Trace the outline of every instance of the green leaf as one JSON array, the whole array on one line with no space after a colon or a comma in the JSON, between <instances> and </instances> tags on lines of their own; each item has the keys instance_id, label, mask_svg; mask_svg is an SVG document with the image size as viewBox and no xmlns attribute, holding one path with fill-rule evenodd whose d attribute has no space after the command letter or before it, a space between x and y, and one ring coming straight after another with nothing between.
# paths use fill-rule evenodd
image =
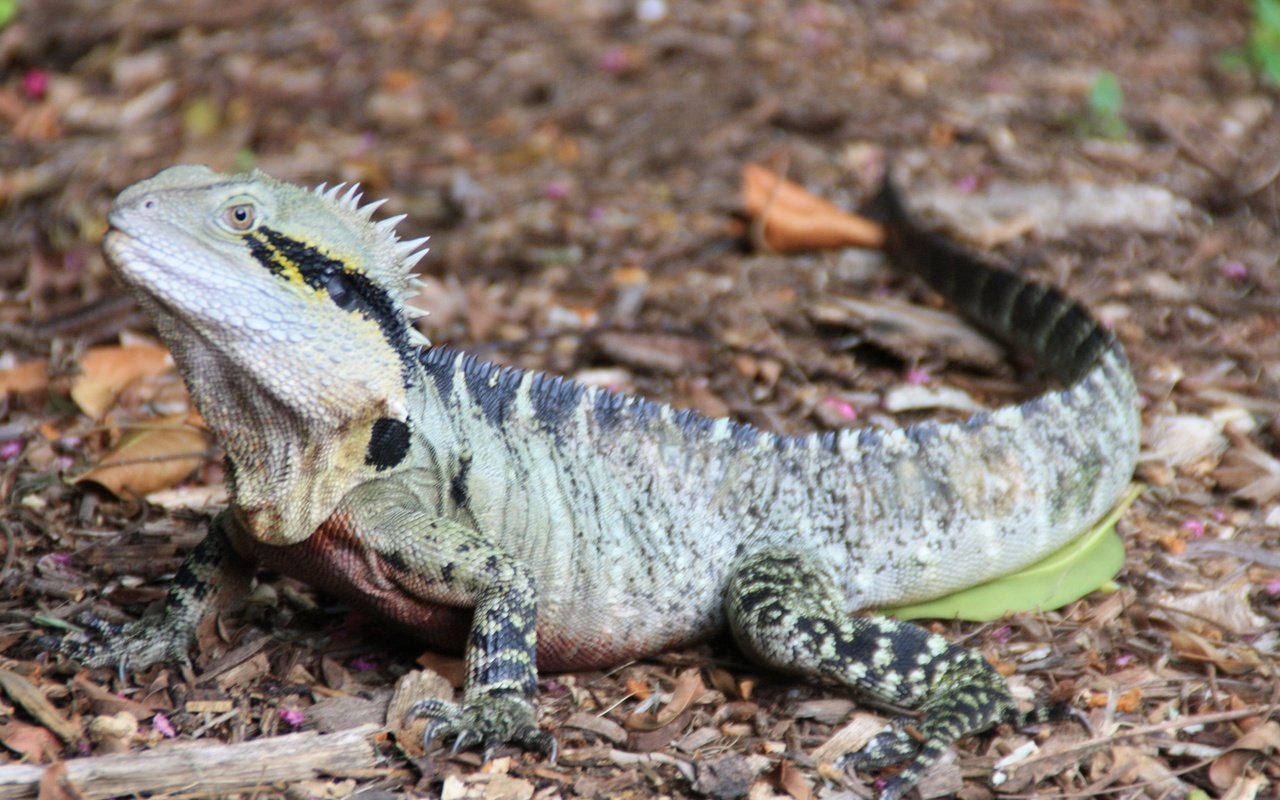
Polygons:
<instances>
[{"instance_id":1,"label":"green leaf","mask_svg":"<svg viewBox=\"0 0 1280 800\"><path fill-rule=\"evenodd\" d=\"M0 0L0 29L2 29L12 22L17 17L19 9L19 4L18 0Z\"/></svg>"},{"instance_id":2,"label":"green leaf","mask_svg":"<svg viewBox=\"0 0 1280 800\"><path fill-rule=\"evenodd\" d=\"M1049 610L1060 607L1110 583L1124 563L1124 544L1115 532L1115 523L1145 488L1139 485L1133 488L1113 509L1088 532L1039 562L1020 571L943 597L921 603L881 610L883 614L905 620L922 618L959 619L974 621L990 621L1011 612Z\"/></svg>"},{"instance_id":3,"label":"green leaf","mask_svg":"<svg viewBox=\"0 0 1280 800\"><path fill-rule=\"evenodd\" d=\"M1122 109L1124 100L1121 86L1116 76L1109 71L1102 71L1097 76L1091 88L1088 101L1090 112L1097 116L1102 117L1118 115Z\"/></svg>"}]
</instances>

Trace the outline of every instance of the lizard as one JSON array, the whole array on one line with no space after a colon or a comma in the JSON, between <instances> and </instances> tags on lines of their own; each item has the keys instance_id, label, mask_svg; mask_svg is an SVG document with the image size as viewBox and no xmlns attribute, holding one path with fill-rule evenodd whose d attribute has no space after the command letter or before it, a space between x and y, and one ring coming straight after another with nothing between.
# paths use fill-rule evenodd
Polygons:
<instances>
[{"instance_id":1,"label":"lizard","mask_svg":"<svg viewBox=\"0 0 1280 800\"><path fill-rule=\"evenodd\" d=\"M511 744L555 758L555 738L536 724L537 671L604 667L702 640L725 628L748 657L783 672L839 685L861 699L903 711L843 765L872 770L903 764L883 785L882 798L900 798L957 739L1004 722L1023 724L1057 717L1051 707L1020 711L1006 683L981 655L913 624L857 612L939 596L1025 567L1087 530L1126 490L1136 462L1140 429L1133 373L1118 337L1062 291L997 265L918 223L889 177L877 196L890 263L924 279L981 329L1035 356L1057 383L1038 396L952 422L929 420L898 428L862 427L792 437L537 371L501 366L445 345L432 345L415 327L416 266L426 253L425 239L402 240L396 230L404 215L374 221L383 200L364 204L357 186L305 188L255 172L230 176L191 165L171 167L122 191L109 211L103 252L174 355L197 409L225 451L232 499L176 573L161 613L122 625L89 619L89 633L58 638L58 650L90 666L187 659L198 621L240 590L255 563L292 575L381 616L435 647L464 647L466 671L460 702L424 698L411 713L429 720L424 743L494 749Z\"/></svg>"}]
</instances>

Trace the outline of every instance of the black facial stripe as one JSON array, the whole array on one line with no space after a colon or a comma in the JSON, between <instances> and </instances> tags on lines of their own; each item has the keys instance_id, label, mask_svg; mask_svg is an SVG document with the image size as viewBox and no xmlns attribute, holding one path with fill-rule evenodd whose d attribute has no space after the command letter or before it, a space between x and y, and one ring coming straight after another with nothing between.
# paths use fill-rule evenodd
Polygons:
<instances>
[{"instance_id":1,"label":"black facial stripe","mask_svg":"<svg viewBox=\"0 0 1280 800\"><path fill-rule=\"evenodd\" d=\"M376 323L385 339L400 356L403 366L402 370L406 387L410 385L414 372L416 348L410 344L407 325L395 301L390 294L363 274L349 270L344 263L325 254L313 247L265 226L244 237L252 256L274 275L284 276L288 265L292 265L307 285L323 293L337 306L345 311L356 313Z\"/></svg>"}]
</instances>

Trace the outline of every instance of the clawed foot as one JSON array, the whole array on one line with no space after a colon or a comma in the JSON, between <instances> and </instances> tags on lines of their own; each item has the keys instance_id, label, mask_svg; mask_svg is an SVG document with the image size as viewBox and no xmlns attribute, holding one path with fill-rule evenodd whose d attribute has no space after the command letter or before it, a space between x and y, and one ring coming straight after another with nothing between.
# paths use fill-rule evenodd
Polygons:
<instances>
[{"instance_id":1,"label":"clawed foot","mask_svg":"<svg viewBox=\"0 0 1280 800\"><path fill-rule=\"evenodd\" d=\"M87 629L85 634L69 634L61 637L49 635L38 637L34 643L46 651L60 653L88 667L115 666L143 667L158 662L186 662L193 639L191 633L165 621L165 617L153 618L122 624L109 622L90 615L83 615L76 620Z\"/></svg>"},{"instance_id":2,"label":"clawed foot","mask_svg":"<svg viewBox=\"0 0 1280 800\"><path fill-rule=\"evenodd\" d=\"M880 786L879 800L898 800L916 785L926 765L934 760L940 753L932 752L926 753L923 762L920 757L925 746L922 733L912 728L919 720L903 717L895 719L867 743L861 750L845 754L838 759L837 766L841 768L851 768L861 771L874 771L897 764L906 764L902 771L884 781ZM938 747L936 743L930 749Z\"/></svg>"},{"instance_id":3,"label":"clawed foot","mask_svg":"<svg viewBox=\"0 0 1280 800\"><path fill-rule=\"evenodd\" d=\"M538 728L534 721L534 705L526 698L510 695L483 696L460 705L437 699L421 700L409 709L407 720L426 716L430 721L423 737L424 748L430 751L435 742L453 738L452 753L456 754L463 749L478 746L483 748L485 761L489 761L497 749L508 743L545 755L553 764L557 754L557 743L552 735Z\"/></svg>"}]
</instances>

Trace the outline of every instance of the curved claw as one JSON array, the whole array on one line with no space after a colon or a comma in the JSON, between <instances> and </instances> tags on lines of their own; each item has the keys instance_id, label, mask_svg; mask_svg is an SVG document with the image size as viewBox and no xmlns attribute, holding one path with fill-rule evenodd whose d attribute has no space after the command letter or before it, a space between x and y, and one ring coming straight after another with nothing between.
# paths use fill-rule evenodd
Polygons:
<instances>
[{"instance_id":1,"label":"curved claw","mask_svg":"<svg viewBox=\"0 0 1280 800\"><path fill-rule=\"evenodd\" d=\"M545 756L550 765L554 765L558 757L558 742L552 734L535 727L523 733L518 742L525 749L535 751Z\"/></svg>"},{"instance_id":2,"label":"curved claw","mask_svg":"<svg viewBox=\"0 0 1280 800\"><path fill-rule=\"evenodd\" d=\"M483 747L485 761L490 760L499 748L509 743L550 756L553 763L558 751L554 737L533 724L533 705L529 699L507 695L480 696L461 705L438 699L426 699L414 703L406 713L405 721L427 716L430 720L423 734L423 747L429 751L443 740L454 737L449 753L454 755L470 747Z\"/></svg>"},{"instance_id":3,"label":"curved claw","mask_svg":"<svg viewBox=\"0 0 1280 800\"><path fill-rule=\"evenodd\" d=\"M428 723L422 736L422 742L424 750L429 752L438 736L441 739L447 738L452 731L447 721L439 718L433 718Z\"/></svg>"},{"instance_id":4,"label":"curved claw","mask_svg":"<svg viewBox=\"0 0 1280 800\"><path fill-rule=\"evenodd\" d=\"M482 744L485 738L482 734L474 730L468 729L463 729L457 735L451 749L451 755L456 755L464 749L473 744ZM496 747L500 743L496 743L492 746Z\"/></svg>"},{"instance_id":5,"label":"curved claw","mask_svg":"<svg viewBox=\"0 0 1280 800\"><path fill-rule=\"evenodd\" d=\"M859 770L875 770L905 761L915 755L920 743L904 730L902 720L893 720L859 750L841 755L836 762L838 767Z\"/></svg>"}]
</instances>

